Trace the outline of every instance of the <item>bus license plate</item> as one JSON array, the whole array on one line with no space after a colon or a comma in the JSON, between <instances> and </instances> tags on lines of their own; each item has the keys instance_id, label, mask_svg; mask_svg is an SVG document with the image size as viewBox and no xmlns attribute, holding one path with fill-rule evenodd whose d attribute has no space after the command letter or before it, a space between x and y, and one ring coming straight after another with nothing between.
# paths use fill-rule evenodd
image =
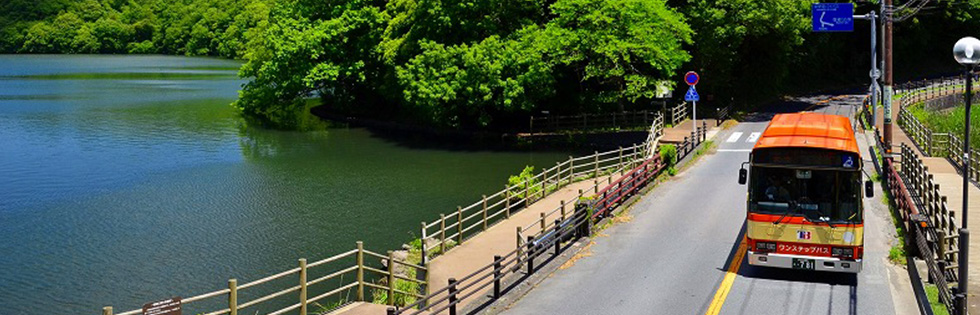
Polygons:
<instances>
[{"instance_id":1,"label":"bus license plate","mask_svg":"<svg viewBox=\"0 0 980 315\"><path fill-rule=\"evenodd\" d=\"M814 270L815 268L815 260L811 259L792 258L792 268L795 269Z\"/></svg>"}]
</instances>

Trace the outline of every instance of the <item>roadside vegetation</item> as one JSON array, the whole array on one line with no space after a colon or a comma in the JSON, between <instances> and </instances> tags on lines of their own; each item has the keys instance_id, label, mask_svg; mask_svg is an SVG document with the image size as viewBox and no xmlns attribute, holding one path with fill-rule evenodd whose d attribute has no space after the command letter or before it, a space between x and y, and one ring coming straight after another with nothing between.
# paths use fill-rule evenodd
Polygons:
<instances>
[{"instance_id":1,"label":"roadside vegetation","mask_svg":"<svg viewBox=\"0 0 980 315\"><path fill-rule=\"evenodd\" d=\"M932 131L936 133L949 133L957 135L961 140L964 134L965 122L965 109L962 105L948 109L934 111L925 109L922 102L908 108L910 112ZM972 147L980 147L980 110L971 110L971 137L970 142Z\"/></svg>"}]
</instances>

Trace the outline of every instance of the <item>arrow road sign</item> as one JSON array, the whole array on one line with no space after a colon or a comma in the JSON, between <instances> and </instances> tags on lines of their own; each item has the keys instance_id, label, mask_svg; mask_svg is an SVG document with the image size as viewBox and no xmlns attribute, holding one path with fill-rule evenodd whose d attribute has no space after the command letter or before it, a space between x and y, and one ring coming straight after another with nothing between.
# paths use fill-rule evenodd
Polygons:
<instances>
[{"instance_id":1,"label":"arrow road sign","mask_svg":"<svg viewBox=\"0 0 980 315\"><path fill-rule=\"evenodd\" d=\"M685 101L694 102L700 101L699 100L699 96L694 86L692 84L687 92L686 91L685 97Z\"/></svg>"},{"instance_id":2,"label":"arrow road sign","mask_svg":"<svg viewBox=\"0 0 980 315\"><path fill-rule=\"evenodd\" d=\"M812 17L812 28L813 32L849 32L853 31L853 15L854 7L853 3L816 3L811 5Z\"/></svg>"}]
</instances>

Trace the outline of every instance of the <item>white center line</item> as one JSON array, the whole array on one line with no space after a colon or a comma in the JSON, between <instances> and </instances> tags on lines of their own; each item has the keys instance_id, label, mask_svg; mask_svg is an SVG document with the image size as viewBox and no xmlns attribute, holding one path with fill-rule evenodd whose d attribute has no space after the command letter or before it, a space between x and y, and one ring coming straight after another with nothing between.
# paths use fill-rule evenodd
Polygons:
<instances>
[{"instance_id":1,"label":"white center line","mask_svg":"<svg viewBox=\"0 0 980 315\"><path fill-rule=\"evenodd\" d=\"M748 142L753 143L757 141L761 134L761 132L753 132L747 137L746 142Z\"/></svg>"},{"instance_id":2,"label":"white center line","mask_svg":"<svg viewBox=\"0 0 980 315\"><path fill-rule=\"evenodd\" d=\"M735 132L725 141L730 143L732 142L736 142L743 134L743 132Z\"/></svg>"}]
</instances>

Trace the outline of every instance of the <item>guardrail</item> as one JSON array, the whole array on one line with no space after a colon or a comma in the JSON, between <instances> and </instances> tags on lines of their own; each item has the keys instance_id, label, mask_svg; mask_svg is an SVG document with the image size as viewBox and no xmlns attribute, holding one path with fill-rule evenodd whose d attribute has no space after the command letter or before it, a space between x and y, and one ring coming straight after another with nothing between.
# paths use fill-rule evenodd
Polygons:
<instances>
[{"instance_id":1,"label":"guardrail","mask_svg":"<svg viewBox=\"0 0 980 315\"><path fill-rule=\"evenodd\" d=\"M250 312L262 306L275 308L285 302L289 305L267 313L273 315L296 311L301 315L306 315L310 304L333 297L350 290L356 290L356 300L361 301L365 300L365 287L386 291L388 305L393 305L398 294L421 298L421 294L399 290L394 285L396 279L413 282L418 284L428 290L428 281L417 279L419 275L427 278L428 268L394 258L391 251L384 255L363 249L363 242L356 242L356 248L346 252L310 263L304 258L298 259L298 267L239 285L237 279L229 279L227 288L182 299L183 312L191 314L218 315L237 315L241 310ZM263 292L257 288L291 276L294 281L293 285L270 292L268 288ZM187 308L188 305L201 304L205 301L224 304L228 307L216 310L195 310ZM114 315L133 315L142 313L142 309L134 309ZM404 274L416 274L415 278L405 276L396 271L396 265L402 266ZM342 282L331 289L318 284L332 282ZM107 305L103 310L103 315L113 315L113 308ZM366 272L373 273L378 281L373 282L366 279ZM343 283L344 275L351 275L353 282ZM247 301L243 298L246 293L258 296ZM375 264L369 263L366 258L380 258ZM311 274L323 274L309 281ZM321 293L311 296L310 291L320 291ZM290 294L295 303L287 302ZM344 259L355 261L340 264Z\"/></svg>"},{"instance_id":2,"label":"guardrail","mask_svg":"<svg viewBox=\"0 0 980 315\"><path fill-rule=\"evenodd\" d=\"M609 128L629 128L649 126L657 116L663 114L653 111L635 111L633 112L625 112L594 114L587 114L556 116L549 115L545 116L530 116L528 132L532 134L536 132L549 132L579 130L587 130Z\"/></svg>"},{"instance_id":3,"label":"guardrail","mask_svg":"<svg viewBox=\"0 0 980 315\"><path fill-rule=\"evenodd\" d=\"M958 245L955 241L958 234L958 229L955 219L955 211L949 209L947 205L947 198L940 193L940 187L934 180L933 176L916 154L913 149L902 143L901 150L901 163L897 173L901 175L903 189L907 189L909 194L915 201L915 213L920 213L928 217L937 237L930 240L934 243L933 250L937 259L945 261L956 261L958 249ZM907 215L905 222L909 222ZM956 268L955 264L949 268Z\"/></svg>"},{"instance_id":4,"label":"guardrail","mask_svg":"<svg viewBox=\"0 0 980 315\"><path fill-rule=\"evenodd\" d=\"M902 150L901 175L895 168L890 158L884 159L886 180L889 193L893 196L892 201L900 213L906 233L907 244L913 244L918 254L926 263L930 281L936 285L940 302L951 312L954 308L954 301L952 283L957 283L956 269L958 265L956 256L957 251L955 240L957 236L953 211L946 209L945 197L940 196L937 185L932 182L932 178L918 160L905 160L915 158L915 154L908 146L903 146Z\"/></svg>"},{"instance_id":5,"label":"guardrail","mask_svg":"<svg viewBox=\"0 0 980 315\"><path fill-rule=\"evenodd\" d=\"M930 280L938 289L939 301L952 313L955 308L953 284L958 284L957 265L959 249L956 240L959 234L954 211L948 208L945 197L922 161L911 147L903 143L900 147L900 164L897 168L889 149L885 147L871 117L872 108L866 99L862 116L865 123L875 131L876 143L879 152L886 154L882 159L881 171L893 204L899 212L908 242L927 265ZM896 91L899 95L899 106L898 124L925 156L945 155L955 165L960 161L953 156L962 156L962 149L957 149L959 142L955 135L933 132L910 113L907 107L921 102L962 92L964 84L954 78L940 78L899 85ZM976 166L970 165L970 176L976 178Z\"/></svg>"},{"instance_id":6,"label":"guardrail","mask_svg":"<svg viewBox=\"0 0 980 315\"><path fill-rule=\"evenodd\" d=\"M503 255L495 256L492 262L461 278L450 278L446 287L436 290L414 303L401 308L388 308L388 314L437 314L448 310L448 314L456 314L458 306L462 301L478 297L480 293L492 285L492 299L496 300L501 296L502 283L506 277L518 274L522 267L527 265L525 275L533 274L537 269L534 263L536 258L554 248L554 256L560 254L563 245L577 237L590 234L593 220L599 219L647 184L654 176L664 169L664 165L658 153L625 173L619 178L602 189L602 198L587 203L585 207L573 207L577 209L568 217L565 212L565 203L561 205L562 216L551 222L543 221L547 214L542 213L541 230L533 235L527 235L526 239L520 238L515 249ZM520 236L521 228L517 228Z\"/></svg>"}]
</instances>

